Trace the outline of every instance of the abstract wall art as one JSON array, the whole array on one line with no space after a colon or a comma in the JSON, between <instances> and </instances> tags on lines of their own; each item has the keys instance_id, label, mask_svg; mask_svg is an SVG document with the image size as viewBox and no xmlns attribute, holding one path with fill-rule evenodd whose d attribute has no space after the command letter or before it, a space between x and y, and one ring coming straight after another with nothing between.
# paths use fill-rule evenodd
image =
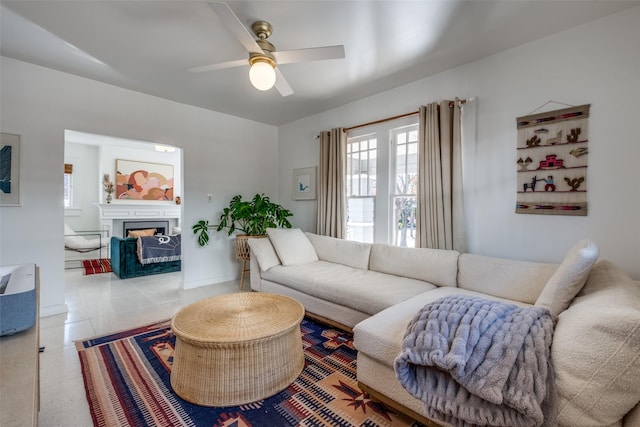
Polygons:
<instances>
[{"instance_id":1,"label":"abstract wall art","mask_svg":"<svg viewBox=\"0 0 640 427\"><path fill-rule=\"evenodd\" d=\"M129 160L124 160L118 159L116 162L116 199L121 199L159 201L171 201L174 197L174 176L173 165L160 164Z\"/></svg>"},{"instance_id":2,"label":"abstract wall art","mask_svg":"<svg viewBox=\"0 0 640 427\"><path fill-rule=\"evenodd\" d=\"M0 138L0 206L20 206L21 202L20 197L20 136L15 134L1 133Z\"/></svg>"}]
</instances>

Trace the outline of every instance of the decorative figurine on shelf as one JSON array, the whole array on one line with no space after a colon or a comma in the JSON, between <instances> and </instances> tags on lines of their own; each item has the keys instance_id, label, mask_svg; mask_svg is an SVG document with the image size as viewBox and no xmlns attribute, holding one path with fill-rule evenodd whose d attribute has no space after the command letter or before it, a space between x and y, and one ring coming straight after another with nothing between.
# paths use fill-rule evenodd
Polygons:
<instances>
[{"instance_id":1,"label":"decorative figurine on shelf","mask_svg":"<svg viewBox=\"0 0 640 427\"><path fill-rule=\"evenodd\" d=\"M111 203L112 198L111 194L114 193L115 189L113 182L111 182L109 174L104 174L103 179L103 186L104 190L107 194L106 200L107 204Z\"/></svg>"},{"instance_id":2,"label":"decorative figurine on shelf","mask_svg":"<svg viewBox=\"0 0 640 427\"><path fill-rule=\"evenodd\" d=\"M180 196L176 196L175 199L175 203L176 205L180 205L181 203L181 198Z\"/></svg>"}]
</instances>

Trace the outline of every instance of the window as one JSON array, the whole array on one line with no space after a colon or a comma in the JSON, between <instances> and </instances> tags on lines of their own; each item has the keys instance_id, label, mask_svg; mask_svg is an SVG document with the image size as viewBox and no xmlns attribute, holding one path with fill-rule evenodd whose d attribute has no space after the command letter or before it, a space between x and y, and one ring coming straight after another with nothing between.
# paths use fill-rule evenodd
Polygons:
<instances>
[{"instance_id":1,"label":"window","mask_svg":"<svg viewBox=\"0 0 640 427\"><path fill-rule=\"evenodd\" d=\"M395 180L391 188L392 230L392 244L405 247L415 247L415 236L416 230L418 154L418 125L413 125L392 130L391 142L395 168L394 173Z\"/></svg>"},{"instance_id":2,"label":"window","mask_svg":"<svg viewBox=\"0 0 640 427\"><path fill-rule=\"evenodd\" d=\"M346 185L347 203L347 239L365 242L374 242L374 214L376 190L377 144L376 135L366 135L361 137L347 140L347 181Z\"/></svg>"},{"instance_id":3,"label":"window","mask_svg":"<svg viewBox=\"0 0 640 427\"><path fill-rule=\"evenodd\" d=\"M415 247L415 242L418 147L418 131L417 116L381 124L354 132L349 133L347 139L347 182L346 186L347 202L347 239L370 243L374 242L387 243L402 246Z\"/></svg>"},{"instance_id":4,"label":"window","mask_svg":"<svg viewBox=\"0 0 640 427\"><path fill-rule=\"evenodd\" d=\"M73 181L72 176L73 164L65 164L64 167L64 208L71 208L73 205Z\"/></svg>"}]
</instances>

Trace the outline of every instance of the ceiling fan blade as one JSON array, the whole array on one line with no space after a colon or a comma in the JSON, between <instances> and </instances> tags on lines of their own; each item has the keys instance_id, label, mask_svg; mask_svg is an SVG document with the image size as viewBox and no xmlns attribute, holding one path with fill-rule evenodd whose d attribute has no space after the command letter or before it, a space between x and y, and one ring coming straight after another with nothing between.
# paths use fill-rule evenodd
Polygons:
<instances>
[{"instance_id":1,"label":"ceiling fan blade","mask_svg":"<svg viewBox=\"0 0 640 427\"><path fill-rule=\"evenodd\" d=\"M189 69L190 72L197 73L212 71L228 68L236 67L241 66L248 65L247 59L238 60L230 61L214 64L205 65L192 68Z\"/></svg>"},{"instance_id":2,"label":"ceiling fan blade","mask_svg":"<svg viewBox=\"0 0 640 427\"><path fill-rule=\"evenodd\" d=\"M281 51L276 51L272 53L274 55L278 64L283 64L301 62L336 59L345 58L344 45L338 45L336 46L331 46Z\"/></svg>"},{"instance_id":3,"label":"ceiling fan blade","mask_svg":"<svg viewBox=\"0 0 640 427\"><path fill-rule=\"evenodd\" d=\"M276 78L275 87L282 96L285 97L290 95L294 93L292 88L286 80L284 76L278 68L275 69L276 74Z\"/></svg>"},{"instance_id":4,"label":"ceiling fan blade","mask_svg":"<svg viewBox=\"0 0 640 427\"><path fill-rule=\"evenodd\" d=\"M254 39L254 35L244 26L240 20L226 3L220 2L213 2L208 4L219 17L227 28L234 34L249 53L262 53L263 51Z\"/></svg>"}]
</instances>

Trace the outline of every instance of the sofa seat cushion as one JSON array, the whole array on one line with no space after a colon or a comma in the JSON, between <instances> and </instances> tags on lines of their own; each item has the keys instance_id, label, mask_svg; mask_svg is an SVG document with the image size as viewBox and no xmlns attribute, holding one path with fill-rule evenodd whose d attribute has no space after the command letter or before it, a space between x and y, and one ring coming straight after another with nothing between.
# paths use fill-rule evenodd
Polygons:
<instances>
[{"instance_id":1,"label":"sofa seat cushion","mask_svg":"<svg viewBox=\"0 0 640 427\"><path fill-rule=\"evenodd\" d=\"M425 281L440 286L446 286L457 287L457 276L459 252L452 250L446 250L422 248L408 248L382 244L372 244L371 251L369 269L375 271Z\"/></svg>"},{"instance_id":2,"label":"sofa seat cushion","mask_svg":"<svg viewBox=\"0 0 640 427\"><path fill-rule=\"evenodd\" d=\"M523 303L507 300L459 288L441 287L420 294L394 306L390 307L371 317L357 324L354 328L354 344L358 351L362 352L375 359L392 369L394 365L394 360L401 350L402 342L407 326L420 309L426 305L440 298L452 295L466 295L508 302L523 307L532 305Z\"/></svg>"},{"instance_id":3,"label":"sofa seat cushion","mask_svg":"<svg viewBox=\"0 0 640 427\"><path fill-rule=\"evenodd\" d=\"M623 418L640 400L640 283L632 280L627 273L610 261L600 261L592 269L587 282L570 307L559 316L552 347L559 398L558 404L560 424L577 425L584 427L610 425Z\"/></svg>"},{"instance_id":4,"label":"sofa seat cushion","mask_svg":"<svg viewBox=\"0 0 640 427\"><path fill-rule=\"evenodd\" d=\"M558 267L558 264L548 264L490 257L471 254L462 254L458 261L458 287L487 294L498 297L530 304L534 304L547 283Z\"/></svg>"},{"instance_id":5,"label":"sofa seat cushion","mask_svg":"<svg viewBox=\"0 0 640 427\"><path fill-rule=\"evenodd\" d=\"M353 268L344 265L322 261L302 265L286 266L277 265L262 273L262 278L274 282L287 286L315 297L348 307L372 315L384 309L428 290L437 288L432 284L422 281Z\"/></svg>"}]
</instances>

